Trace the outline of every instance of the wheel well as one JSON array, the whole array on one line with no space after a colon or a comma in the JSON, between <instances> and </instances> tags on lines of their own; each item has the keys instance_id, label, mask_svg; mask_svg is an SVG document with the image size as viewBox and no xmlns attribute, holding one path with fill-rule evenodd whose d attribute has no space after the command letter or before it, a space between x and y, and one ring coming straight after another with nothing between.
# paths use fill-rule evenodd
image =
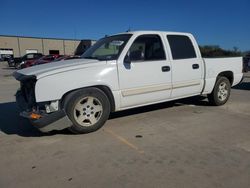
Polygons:
<instances>
[{"instance_id":1,"label":"wheel well","mask_svg":"<svg viewBox=\"0 0 250 188\"><path fill-rule=\"evenodd\" d=\"M115 102L114 97L110 88L106 86L102 85L98 85L96 86L92 86L95 87L103 91L107 96L109 100L111 107L111 112L114 112L115 110Z\"/></svg>"},{"instance_id":2,"label":"wheel well","mask_svg":"<svg viewBox=\"0 0 250 188\"><path fill-rule=\"evenodd\" d=\"M222 72L217 76L217 80L219 77L225 77L229 80L231 85L233 84L234 79L233 72L231 71L224 71L226 72Z\"/></svg>"},{"instance_id":3,"label":"wheel well","mask_svg":"<svg viewBox=\"0 0 250 188\"><path fill-rule=\"evenodd\" d=\"M61 100L61 106L64 106L64 102L67 100L64 100L68 97L69 97L74 93L79 90L86 88L97 88L103 91L107 96L109 100L111 107L111 112L114 112L115 110L115 102L114 97L112 93L110 88L106 86L102 85L95 85L97 86L92 86L88 87L80 88L73 90L69 91L63 95L62 99Z\"/></svg>"}]
</instances>

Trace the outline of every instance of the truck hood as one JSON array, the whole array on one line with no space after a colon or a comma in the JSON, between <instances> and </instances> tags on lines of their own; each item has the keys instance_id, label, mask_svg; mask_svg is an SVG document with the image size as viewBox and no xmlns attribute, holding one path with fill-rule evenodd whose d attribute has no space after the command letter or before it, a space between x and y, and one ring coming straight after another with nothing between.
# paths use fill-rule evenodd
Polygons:
<instances>
[{"instance_id":1,"label":"truck hood","mask_svg":"<svg viewBox=\"0 0 250 188\"><path fill-rule=\"evenodd\" d=\"M21 80L24 77L35 76L37 80L38 79L49 75L56 74L62 72L68 71L76 69L81 69L89 67L98 66L100 66L106 64L106 61L102 61L90 59L74 59L70 60L64 60L56 62L49 63L35 66L28 68L24 68L26 69L19 70L13 73L13 75L17 80Z\"/></svg>"}]
</instances>

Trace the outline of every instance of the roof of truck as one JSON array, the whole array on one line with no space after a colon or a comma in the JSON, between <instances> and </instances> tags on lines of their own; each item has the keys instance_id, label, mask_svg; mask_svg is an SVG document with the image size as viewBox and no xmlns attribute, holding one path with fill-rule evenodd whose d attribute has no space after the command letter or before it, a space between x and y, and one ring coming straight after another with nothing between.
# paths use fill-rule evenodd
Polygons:
<instances>
[{"instance_id":1,"label":"roof of truck","mask_svg":"<svg viewBox=\"0 0 250 188\"><path fill-rule=\"evenodd\" d=\"M181 32L165 31L149 30L143 30L139 31L130 31L122 33L118 33L121 34L153 34L151 33L160 34L168 34L183 35L193 35L190 33L185 32Z\"/></svg>"}]
</instances>

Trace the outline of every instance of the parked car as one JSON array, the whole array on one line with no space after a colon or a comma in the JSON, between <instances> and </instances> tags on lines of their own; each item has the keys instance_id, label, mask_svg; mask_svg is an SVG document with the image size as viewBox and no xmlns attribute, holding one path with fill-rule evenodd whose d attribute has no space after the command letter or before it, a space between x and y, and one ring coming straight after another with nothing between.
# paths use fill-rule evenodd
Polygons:
<instances>
[{"instance_id":1,"label":"parked car","mask_svg":"<svg viewBox=\"0 0 250 188\"><path fill-rule=\"evenodd\" d=\"M8 59L8 63L9 67L15 67L16 65L17 64L22 62L21 58L19 57L15 57Z\"/></svg>"},{"instance_id":2,"label":"parked car","mask_svg":"<svg viewBox=\"0 0 250 188\"><path fill-rule=\"evenodd\" d=\"M24 61L20 66L21 69L29 67L36 65L43 64L51 62L60 57L62 56L59 55L45 55L38 59L33 59Z\"/></svg>"},{"instance_id":3,"label":"parked car","mask_svg":"<svg viewBox=\"0 0 250 188\"><path fill-rule=\"evenodd\" d=\"M8 55L4 54L0 54L0 61L8 61L13 58L13 55L6 54Z\"/></svg>"},{"instance_id":4,"label":"parked car","mask_svg":"<svg viewBox=\"0 0 250 188\"><path fill-rule=\"evenodd\" d=\"M226 58L202 58L198 45L193 35L188 33L145 31L138 31L114 35L101 39L85 52L80 59L76 59L46 64L32 67L15 72L14 76L21 84L21 89L17 91L16 99L21 109L21 116L29 119L31 123L41 131L45 132L67 128L74 133L87 133L95 131L104 125L111 112L157 103L198 95L207 95L211 104L218 106L226 103L230 95L230 89L241 82L243 78L242 70L243 66L242 57Z\"/></svg>"},{"instance_id":5,"label":"parked car","mask_svg":"<svg viewBox=\"0 0 250 188\"><path fill-rule=\"evenodd\" d=\"M33 60L41 58L44 55L40 53L27 53L29 54L25 54L24 56L17 58L13 58L8 61L9 68L10 67L14 67L18 69L22 66L20 65L25 63L24 62L28 60Z\"/></svg>"},{"instance_id":6,"label":"parked car","mask_svg":"<svg viewBox=\"0 0 250 188\"><path fill-rule=\"evenodd\" d=\"M13 49L0 48L0 61L7 61L11 58L13 58Z\"/></svg>"},{"instance_id":7,"label":"parked car","mask_svg":"<svg viewBox=\"0 0 250 188\"><path fill-rule=\"evenodd\" d=\"M244 64L243 62L243 72L248 72L249 67L250 63L249 65L250 62L250 59L249 59L245 57L243 59Z\"/></svg>"},{"instance_id":8,"label":"parked car","mask_svg":"<svg viewBox=\"0 0 250 188\"><path fill-rule=\"evenodd\" d=\"M50 63L62 57L65 57L62 55L55 54L57 55L48 55L42 58L41 58L35 62L35 65L46 64L46 63Z\"/></svg>"},{"instance_id":9,"label":"parked car","mask_svg":"<svg viewBox=\"0 0 250 188\"><path fill-rule=\"evenodd\" d=\"M71 55L67 55L60 57L54 60L53 62L65 60L75 59L79 59L80 57L81 56Z\"/></svg>"},{"instance_id":10,"label":"parked car","mask_svg":"<svg viewBox=\"0 0 250 188\"><path fill-rule=\"evenodd\" d=\"M245 70L247 73L250 69L250 53L248 53L244 58L245 66Z\"/></svg>"},{"instance_id":11,"label":"parked car","mask_svg":"<svg viewBox=\"0 0 250 188\"><path fill-rule=\"evenodd\" d=\"M12 57L14 58L10 58L8 61L9 68L10 67L16 67L16 65L21 63L22 62L21 57Z\"/></svg>"}]
</instances>

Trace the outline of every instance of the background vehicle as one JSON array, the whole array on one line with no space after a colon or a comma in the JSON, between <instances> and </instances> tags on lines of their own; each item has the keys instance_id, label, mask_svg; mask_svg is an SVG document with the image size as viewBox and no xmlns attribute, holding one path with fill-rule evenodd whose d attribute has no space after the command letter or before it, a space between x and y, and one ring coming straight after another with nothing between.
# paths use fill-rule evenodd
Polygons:
<instances>
[{"instance_id":1,"label":"background vehicle","mask_svg":"<svg viewBox=\"0 0 250 188\"><path fill-rule=\"evenodd\" d=\"M243 64L242 57L226 58L202 58L198 45L193 35L188 33L145 31L138 31L120 34L100 39L95 45L90 48L82 55L82 59L76 59L36 66L18 71L14 73L14 77L21 82L21 90L16 93L17 102L21 108L21 116L28 118L35 127L44 132L68 128L75 133L85 133L92 132L100 128L109 117L110 112L117 111L167 101L198 95L207 95L211 104L219 106L226 103L230 95L230 88L241 82L243 78Z\"/></svg>"},{"instance_id":2,"label":"background vehicle","mask_svg":"<svg viewBox=\"0 0 250 188\"><path fill-rule=\"evenodd\" d=\"M25 54L24 56L17 58L13 58L8 61L9 68L10 67L20 68L20 64L23 63L25 62L23 61L38 59L42 57L44 55L40 53L27 53L29 54Z\"/></svg>"},{"instance_id":3,"label":"background vehicle","mask_svg":"<svg viewBox=\"0 0 250 188\"><path fill-rule=\"evenodd\" d=\"M20 67L21 69L33 66L38 65L49 63L55 62L63 60L76 59L81 57L79 56L75 56L61 55L55 54L57 55L48 55L44 56L39 59L28 60L23 63Z\"/></svg>"},{"instance_id":4,"label":"background vehicle","mask_svg":"<svg viewBox=\"0 0 250 188\"><path fill-rule=\"evenodd\" d=\"M249 60L248 59L244 57L243 60L243 72L248 72L248 64Z\"/></svg>"},{"instance_id":5,"label":"background vehicle","mask_svg":"<svg viewBox=\"0 0 250 188\"><path fill-rule=\"evenodd\" d=\"M246 55L243 59L244 64L243 69L244 72L248 72L250 69L250 53Z\"/></svg>"},{"instance_id":6,"label":"background vehicle","mask_svg":"<svg viewBox=\"0 0 250 188\"><path fill-rule=\"evenodd\" d=\"M56 54L57 55L48 55L41 58L36 61L35 60L35 65L37 65L49 63L54 61L62 57L64 57L64 56Z\"/></svg>"},{"instance_id":7,"label":"background vehicle","mask_svg":"<svg viewBox=\"0 0 250 188\"><path fill-rule=\"evenodd\" d=\"M73 55L65 55L63 56L58 58L53 61L54 62L60 61L63 60L78 59L80 58L80 56L74 55Z\"/></svg>"},{"instance_id":8,"label":"background vehicle","mask_svg":"<svg viewBox=\"0 0 250 188\"><path fill-rule=\"evenodd\" d=\"M13 49L4 49L0 48L0 61L7 61L11 58L13 58Z\"/></svg>"},{"instance_id":9,"label":"background vehicle","mask_svg":"<svg viewBox=\"0 0 250 188\"><path fill-rule=\"evenodd\" d=\"M36 65L48 63L55 60L56 59L62 56L59 55L46 55L39 58L40 59L35 59L27 60L22 63L20 67L21 69L29 67Z\"/></svg>"},{"instance_id":10,"label":"background vehicle","mask_svg":"<svg viewBox=\"0 0 250 188\"><path fill-rule=\"evenodd\" d=\"M8 58L8 63L9 67L15 67L17 64L22 62L21 58L19 57L14 57L9 59Z\"/></svg>"},{"instance_id":11,"label":"background vehicle","mask_svg":"<svg viewBox=\"0 0 250 188\"><path fill-rule=\"evenodd\" d=\"M10 61L8 60L13 58L13 55L6 55L0 54L0 61Z\"/></svg>"}]
</instances>

